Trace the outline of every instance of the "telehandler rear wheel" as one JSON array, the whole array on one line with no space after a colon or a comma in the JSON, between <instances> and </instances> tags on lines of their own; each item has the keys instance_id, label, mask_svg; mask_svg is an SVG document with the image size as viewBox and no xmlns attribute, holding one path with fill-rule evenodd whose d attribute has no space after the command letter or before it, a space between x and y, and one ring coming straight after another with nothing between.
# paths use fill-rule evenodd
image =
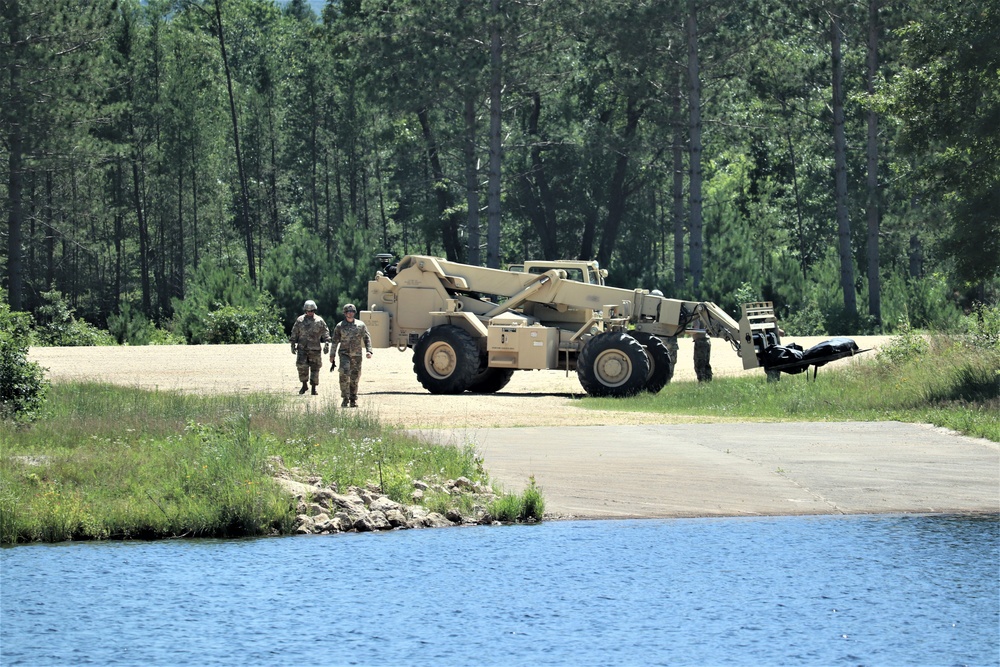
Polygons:
<instances>
[{"instance_id":1,"label":"telehandler rear wheel","mask_svg":"<svg viewBox=\"0 0 1000 667\"><path fill-rule=\"evenodd\" d=\"M650 363L650 370L645 382L645 391L652 393L658 393L671 380L674 370L666 344L658 337L647 332L633 331L629 333L644 347Z\"/></svg>"},{"instance_id":2,"label":"telehandler rear wheel","mask_svg":"<svg viewBox=\"0 0 1000 667\"><path fill-rule=\"evenodd\" d=\"M592 396L626 397L636 394L643 390L649 371L649 361L643 348L635 338L622 332L606 332L591 339L580 353L577 363L578 377L585 391Z\"/></svg>"},{"instance_id":3,"label":"telehandler rear wheel","mask_svg":"<svg viewBox=\"0 0 1000 667\"><path fill-rule=\"evenodd\" d=\"M440 394L456 394L464 392L470 385L479 367L479 359L478 346L470 334L458 327L451 325L439 325L429 329L422 334L415 345L413 358L414 370L421 385L431 393Z\"/></svg>"}]
</instances>

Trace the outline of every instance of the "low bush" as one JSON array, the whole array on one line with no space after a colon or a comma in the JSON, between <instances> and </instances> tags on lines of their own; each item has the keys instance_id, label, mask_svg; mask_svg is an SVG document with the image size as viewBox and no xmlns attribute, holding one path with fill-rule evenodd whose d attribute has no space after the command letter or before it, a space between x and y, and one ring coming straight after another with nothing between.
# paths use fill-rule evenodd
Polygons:
<instances>
[{"instance_id":1,"label":"low bush","mask_svg":"<svg viewBox=\"0 0 1000 667\"><path fill-rule=\"evenodd\" d=\"M184 344L184 339L158 327L144 315L135 309L127 302L123 302L120 307L119 312L108 317L108 331L119 344L132 345L171 345Z\"/></svg>"},{"instance_id":2,"label":"low bush","mask_svg":"<svg viewBox=\"0 0 1000 667\"><path fill-rule=\"evenodd\" d=\"M22 423L29 422L37 418L45 401L48 385L43 369L36 363L28 360L28 350L31 333L31 318L30 314L11 311L4 294L0 291L0 419L12 420Z\"/></svg>"},{"instance_id":3,"label":"low bush","mask_svg":"<svg viewBox=\"0 0 1000 667\"><path fill-rule=\"evenodd\" d=\"M270 299L263 294L254 307L225 306L205 314L203 338L202 342L210 344L245 344L282 342L286 340L282 327L278 319L277 311Z\"/></svg>"},{"instance_id":4,"label":"low bush","mask_svg":"<svg viewBox=\"0 0 1000 667\"><path fill-rule=\"evenodd\" d=\"M1000 304L994 304L990 306L977 302L972 312L965 320L968 343L974 347L990 350L1000 351Z\"/></svg>"},{"instance_id":5,"label":"low bush","mask_svg":"<svg viewBox=\"0 0 1000 667\"><path fill-rule=\"evenodd\" d=\"M109 333L75 317L75 312L61 292L54 290L40 294L45 302L36 309L36 325L34 333L34 344L46 346L108 346L117 344L114 337Z\"/></svg>"}]
</instances>

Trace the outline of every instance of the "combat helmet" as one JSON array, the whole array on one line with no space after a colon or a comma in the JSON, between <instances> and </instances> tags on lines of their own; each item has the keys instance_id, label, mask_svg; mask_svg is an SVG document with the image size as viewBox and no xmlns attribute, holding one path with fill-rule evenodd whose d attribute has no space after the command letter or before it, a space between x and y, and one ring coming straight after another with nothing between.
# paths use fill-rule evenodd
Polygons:
<instances>
[{"instance_id":1,"label":"combat helmet","mask_svg":"<svg viewBox=\"0 0 1000 667\"><path fill-rule=\"evenodd\" d=\"M303 308L306 311L316 311L317 307L316 302L310 299L305 301Z\"/></svg>"},{"instance_id":2,"label":"combat helmet","mask_svg":"<svg viewBox=\"0 0 1000 667\"><path fill-rule=\"evenodd\" d=\"M344 306L343 311L345 313L349 312L353 312L356 313L357 311L356 307L353 303L349 303Z\"/></svg>"}]
</instances>

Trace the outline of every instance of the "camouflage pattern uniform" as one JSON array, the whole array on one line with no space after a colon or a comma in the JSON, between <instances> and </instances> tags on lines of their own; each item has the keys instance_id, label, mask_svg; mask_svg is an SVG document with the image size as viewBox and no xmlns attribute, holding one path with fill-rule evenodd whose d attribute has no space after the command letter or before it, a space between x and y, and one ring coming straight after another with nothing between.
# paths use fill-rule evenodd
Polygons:
<instances>
[{"instance_id":1,"label":"camouflage pattern uniform","mask_svg":"<svg viewBox=\"0 0 1000 667\"><path fill-rule=\"evenodd\" d=\"M319 383L319 372L322 366L322 344L329 343L331 339L328 327L323 318L317 315L310 317L304 314L297 318L293 326L289 340L291 344L296 345L296 364L299 380L302 384L304 390L308 381L311 385L315 394L315 388Z\"/></svg>"},{"instance_id":2,"label":"camouflage pattern uniform","mask_svg":"<svg viewBox=\"0 0 1000 667\"><path fill-rule=\"evenodd\" d=\"M710 364L711 344L711 340L707 333L703 332L693 332L692 336L694 340L694 366L697 379L700 382L707 382L712 380L712 369Z\"/></svg>"},{"instance_id":3,"label":"camouflage pattern uniform","mask_svg":"<svg viewBox=\"0 0 1000 667\"><path fill-rule=\"evenodd\" d=\"M710 364L711 340L707 333L694 330L691 334L694 342L694 365L696 377L699 382L712 381L712 369ZM672 362L676 367L678 352L678 345L676 336L664 339L666 346Z\"/></svg>"},{"instance_id":4,"label":"camouflage pattern uniform","mask_svg":"<svg viewBox=\"0 0 1000 667\"><path fill-rule=\"evenodd\" d=\"M672 378L677 365L678 353L678 344L676 335L662 339L664 342L667 349L671 364L670 370L668 376L668 383Z\"/></svg>"},{"instance_id":5,"label":"camouflage pattern uniform","mask_svg":"<svg viewBox=\"0 0 1000 667\"><path fill-rule=\"evenodd\" d=\"M356 407L357 395L363 356L363 352L372 353L372 341L366 326L362 321L355 319L352 323L344 319L335 326L332 338L331 361L338 352L339 344L339 380L343 407L347 407L349 401L351 407Z\"/></svg>"}]
</instances>

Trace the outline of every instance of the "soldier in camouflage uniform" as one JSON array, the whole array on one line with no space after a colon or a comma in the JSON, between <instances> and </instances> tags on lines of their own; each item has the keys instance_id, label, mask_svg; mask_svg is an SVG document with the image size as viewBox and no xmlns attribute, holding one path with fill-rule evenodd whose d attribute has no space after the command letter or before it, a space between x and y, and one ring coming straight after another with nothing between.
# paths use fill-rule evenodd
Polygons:
<instances>
[{"instance_id":1,"label":"soldier in camouflage uniform","mask_svg":"<svg viewBox=\"0 0 1000 667\"><path fill-rule=\"evenodd\" d=\"M696 330L691 333L694 343L694 367L698 382L712 381L712 371L710 363L711 343L710 338L706 332ZM676 336L671 336L664 340L671 362L671 368L668 380L672 377L678 358L678 345ZM660 290L654 290L650 293L655 296L664 296Z\"/></svg>"},{"instance_id":2,"label":"soldier in camouflage uniform","mask_svg":"<svg viewBox=\"0 0 1000 667\"><path fill-rule=\"evenodd\" d=\"M712 381L712 369L710 364L711 342L707 333L696 331L691 333L694 341L694 367L698 382ZM665 339L665 343L673 366L676 366L678 353L678 345L676 336Z\"/></svg>"},{"instance_id":3,"label":"soldier in camouflage uniform","mask_svg":"<svg viewBox=\"0 0 1000 667\"><path fill-rule=\"evenodd\" d=\"M296 354L296 366L301 384L299 394L304 394L309 388L310 382L312 387L311 394L318 395L319 372L322 365L322 354L328 352L331 338L328 327L323 318L315 314L317 306L313 300L307 300L304 305L304 314L298 317L293 326L289 340L291 345L292 354Z\"/></svg>"},{"instance_id":4,"label":"soldier in camouflage uniform","mask_svg":"<svg viewBox=\"0 0 1000 667\"><path fill-rule=\"evenodd\" d=\"M330 356L332 372L336 366L336 358L339 344L340 373L339 377L342 400L341 407L357 407L357 395L362 363L362 351L364 347L366 359L372 357L372 341L366 326L362 321L356 319L356 307L352 304L346 304L343 310L345 318L334 327Z\"/></svg>"},{"instance_id":5,"label":"soldier in camouflage uniform","mask_svg":"<svg viewBox=\"0 0 1000 667\"><path fill-rule=\"evenodd\" d=\"M694 342L694 366L697 379L700 382L708 382L712 380L712 369L710 364L711 344L711 340L708 334L703 331L694 331L692 335Z\"/></svg>"}]
</instances>

